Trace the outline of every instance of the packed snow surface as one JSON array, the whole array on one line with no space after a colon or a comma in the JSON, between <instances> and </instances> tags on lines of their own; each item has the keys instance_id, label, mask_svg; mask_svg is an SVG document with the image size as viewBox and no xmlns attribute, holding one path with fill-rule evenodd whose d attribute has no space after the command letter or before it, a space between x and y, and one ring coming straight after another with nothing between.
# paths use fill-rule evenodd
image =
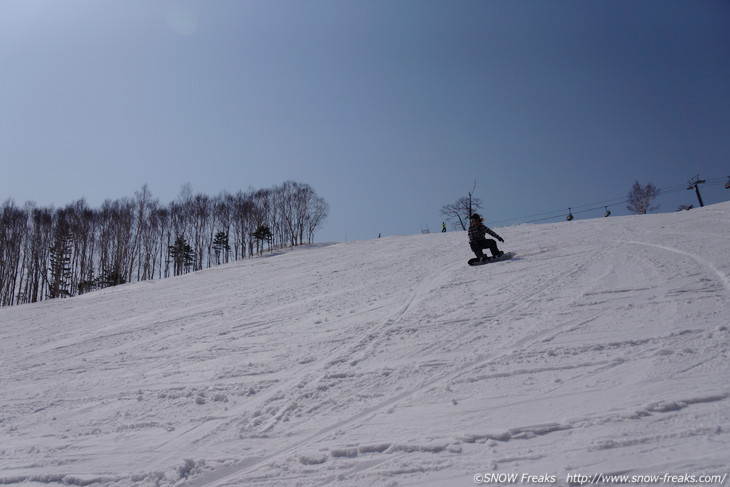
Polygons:
<instances>
[{"instance_id":1,"label":"packed snow surface","mask_svg":"<svg viewBox=\"0 0 730 487\"><path fill-rule=\"evenodd\" d=\"M473 268L466 264L471 255L464 231L297 248L166 280L135 283L66 299L0 309L0 484L27 486L82 485L101 486L467 486L484 483L578 485L586 479L611 485L608 475L629 475L625 483L653 485L694 479L719 486L730 466L730 202L685 212L497 228L507 242L500 247L517 252L514 259Z\"/></svg>"}]
</instances>

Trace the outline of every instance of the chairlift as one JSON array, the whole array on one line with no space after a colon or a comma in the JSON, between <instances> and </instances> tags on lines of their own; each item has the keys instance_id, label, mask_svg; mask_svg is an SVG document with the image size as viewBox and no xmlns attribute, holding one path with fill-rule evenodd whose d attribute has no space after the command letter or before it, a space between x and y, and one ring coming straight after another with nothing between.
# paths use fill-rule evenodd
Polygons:
<instances>
[{"instance_id":1,"label":"chairlift","mask_svg":"<svg viewBox=\"0 0 730 487\"><path fill-rule=\"evenodd\" d=\"M569 213L567 217L566 216L566 221L571 221L575 218L574 217L572 213L572 210L573 209L569 208Z\"/></svg>"},{"instance_id":2,"label":"chairlift","mask_svg":"<svg viewBox=\"0 0 730 487\"><path fill-rule=\"evenodd\" d=\"M703 207L704 205L699 189L699 185L706 183L706 180L700 179L699 174L693 178L688 181L689 185L687 190L693 190L694 188L700 207Z\"/></svg>"},{"instance_id":3,"label":"chairlift","mask_svg":"<svg viewBox=\"0 0 730 487\"><path fill-rule=\"evenodd\" d=\"M604 217L609 217L611 215L611 211L609 210L607 206L605 206L605 212Z\"/></svg>"},{"instance_id":4,"label":"chairlift","mask_svg":"<svg viewBox=\"0 0 730 487\"><path fill-rule=\"evenodd\" d=\"M698 185L706 183L706 180L700 179L699 174L692 178L688 181L688 185L687 190L697 190Z\"/></svg>"}]
</instances>

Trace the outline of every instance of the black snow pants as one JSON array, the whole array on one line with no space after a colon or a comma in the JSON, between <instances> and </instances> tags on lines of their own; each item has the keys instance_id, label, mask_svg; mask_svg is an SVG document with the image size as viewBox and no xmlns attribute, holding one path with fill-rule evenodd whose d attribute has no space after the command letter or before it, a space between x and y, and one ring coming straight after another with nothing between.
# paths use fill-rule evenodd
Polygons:
<instances>
[{"instance_id":1,"label":"black snow pants","mask_svg":"<svg viewBox=\"0 0 730 487\"><path fill-rule=\"evenodd\" d=\"M483 240L475 241L470 243L471 250L475 253L476 257L480 258L484 257L483 249L488 249L492 252L492 256L496 256L499 252L496 241L493 239L485 239Z\"/></svg>"}]
</instances>

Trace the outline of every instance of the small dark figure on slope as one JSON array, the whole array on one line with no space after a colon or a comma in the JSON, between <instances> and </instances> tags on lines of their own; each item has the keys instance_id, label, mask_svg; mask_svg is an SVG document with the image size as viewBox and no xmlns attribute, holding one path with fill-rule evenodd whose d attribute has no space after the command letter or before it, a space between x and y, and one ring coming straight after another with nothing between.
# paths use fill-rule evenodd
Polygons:
<instances>
[{"instance_id":1,"label":"small dark figure on slope","mask_svg":"<svg viewBox=\"0 0 730 487\"><path fill-rule=\"evenodd\" d=\"M489 258L483 253L483 249L489 248L492 254L492 258L496 258L501 256L505 253L499 250L495 240L486 238L487 233L498 240L503 243L504 241L498 234L483 224L483 218L479 215L475 213L470 216L471 223L468 232L469 239L471 250L475 253L476 257L483 261Z\"/></svg>"}]
</instances>

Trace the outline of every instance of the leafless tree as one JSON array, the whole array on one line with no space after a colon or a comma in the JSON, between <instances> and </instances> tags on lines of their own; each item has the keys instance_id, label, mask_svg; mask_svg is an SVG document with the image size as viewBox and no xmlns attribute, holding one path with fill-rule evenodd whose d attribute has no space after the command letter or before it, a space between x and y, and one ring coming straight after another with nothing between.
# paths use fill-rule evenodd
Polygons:
<instances>
[{"instance_id":1,"label":"leafless tree","mask_svg":"<svg viewBox=\"0 0 730 487\"><path fill-rule=\"evenodd\" d=\"M643 187L637 180L635 182L627 196L627 209L633 213L638 214L645 214L659 208L659 206L651 206L654 199L658 196L660 192L653 184L649 183Z\"/></svg>"},{"instance_id":2,"label":"leafless tree","mask_svg":"<svg viewBox=\"0 0 730 487\"><path fill-rule=\"evenodd\" d=\"M27 279L23 302L36 302L45 298L44 287L48 280L49 255L53 236L53 214L55 210L48 208L37 208L30 206L30 227L26 250L28 258Z\"/></svg>"},{"instance_id":3,"label":"leafless tree","mask_svg":"<svg viewBox=\"0 0 730 487\"><path fill-rule=\"evenodd\" d=\"M482 201L474 196L474 192L476 187L476 181L472 189L467 194L467 196L458 198L454 203L444 205L441 210L442 217L447 221L457 224L462 230L466 230L469 225L469 219L473 213L482 208Z\"/></svg>"},{"instance_id":4,"label":"leafless tree","mask_svg":"<svg viewBox=\"0 0 730 487\"><path fill-rule=\"evenodd\" d=\"M210 197L203 194L194 194L189 184L184 186L176 200L163 207L145 185L131 198L105 201L99 209L91 209L83 198L62 208L40 208L30 202L20 209L10 199L0 207L0 307L84 293L94 289L128 282L168 277L172 274L197 270L227 262L231 250L234 259L241 259L275 246L298 245L313 241L314 235L328 214L329 206L308 184L289 181L276 187ZM272 236L265 239L256 238L256 230L263 226L272 229ZM184 241L185 246L175 246Z\"/></svg>"},{"instance_id":5,"label":"leafless tree","mask_svg":"<svg viewBox=\"0 0 730 487\"><path fill-rule=\"evenodd\" d=\"M23 250L27 233L27 213L16 206L12 201L8 199L0 210L0 305L4 306L14 304L17 286L22 286Z\"/></svg>"},{"instance_id":6,"label":"leafless tree","mask_svg":"<svg viewBox=\"0 0 730 487\"><path fill-rule=\"evenodd\" d=\"M305 225L305 230L307 234L308 242L311 245L314 241L314 236L316 232L326 219L329 212L329 205L321 196L314 196L309 204L307 216L304 223Z\"/></svg>"}]
</instances>

